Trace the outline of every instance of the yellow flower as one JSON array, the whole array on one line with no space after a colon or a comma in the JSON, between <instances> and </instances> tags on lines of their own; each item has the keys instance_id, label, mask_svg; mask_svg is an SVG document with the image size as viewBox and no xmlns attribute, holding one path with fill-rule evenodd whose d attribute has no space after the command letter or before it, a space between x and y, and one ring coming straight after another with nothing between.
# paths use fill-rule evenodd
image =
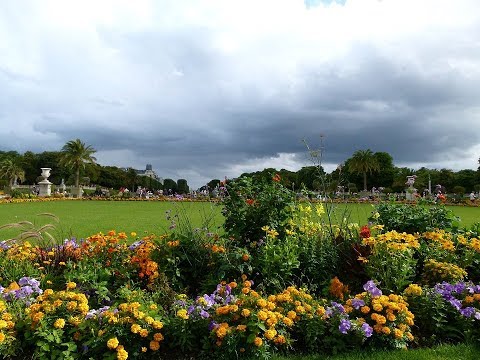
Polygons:
<instances>
[{"instance_id":1,"label":"yellow flower","mask_svg":"<svg viewBox=\"0 0 480 360\"><path fill-rule=\"evenodd\" d=\"M0 343L1 345L2 341L3 343L6 337L4 333L0 332Z\"/></svg>"},{"instance_id":2,"label":"yellow flower","mask_svg":"<svg viewBox=\"0 0 480 360\"><path fill-rule=\"evenodd\" d=\"M135 323L136 324L132 324L130 329L132 333L136 333L135 334L140 332L141 328L141 326L140 325Z\"/></svg>"},{"instance_id":3,"label":"yellow flower","mask_svg":"<svg viewBox=\"0 0 480 360\"><path fill-rule=\"evenodd\" d=\"M187 320L186 319L190 318L189 317L187 313L187 310L185 309L181 309L177 311L177 317Z\"/></svg>"},{"instance_id":4,"label":"yellow flower","mask_svg":"<svg viewBox=\"0 0 480 360\"><path fill-rule=\"evenodd\" d=\"M159 333L155 333L153 337L155 341L161 342L160 341L164 340L164 338L163 334Z\"/></svg>"},{"instance_id":5,"label":"yellow flower","mask_svg":"<svg viewBox=\"0 0 480 360\"><path fill-rule=\"evenodd\" d=\"M258 319L262 321L265 321L268 317L268 313L266 311L262 310L260 310L257 314Z\"/></svg>"},{"instance_id":6,"label":"yellow flower","mask_svg":"<svg viewBox=\"0 0 480 360\"><path fill-rule=\"evenodd\" d=\"M107 342L107 347L110 349L115 349L119 346L119 342L117 338L116 337L109 339Z\"/></svg>"},{"instance_id":7,"label":"yellow flower","mask_svg":"<svg viewBox=\"0 0 480 360\"><path fill-rule=\"evenodd\" d=\"M160 343L157 341L154 340L150 341L150 342L149 346L151 350L156 351L160 348Z\"/></svg>"},{"instance_id":8,"label":"yellow flower","mask_svg":"<svg viewBox=\"0 0 480 360\"><path fill-rule=\"evenodd\" d=\"M273 329L270 329L265 332L265 338L269 339L267 340L271 340L277 335L277 331Z\"/></svg>"},{"instance_id":9,"label":"yellow flower","mask_svg":"<svg viewBox=\"0 0 480 360\"><path fill-rule=\"evenodd\" d=\"M154 329L159 330L163 328L163 323L161 321L155 320L152 325Z\"/></svg>"},{"instance_id":10,"label":"yellow flower","mask_svg":"<svg viewBox=\"0 0 480 360\"><path fill-rule=\"evenodd\" d=\"M128 357L128 352L126 350L122 349L121 349L117 351L117 359L120 360L126 360Z\"/></svg>"},{"instance_id":11,"label":"yellow flower","mask_svg":"<svg viewBox=\"0 0 480 360\"><path fill-rule=\"evenodd\" d=\"M77 284L74 282L68 282L66 286L67 290L72 290L76 288Z\"/></svg>"},{"instance_id":12,"label":"yellow flower","mask_svg":"<svg viewBox=\"0 0 480 360\"><path fill-rule=\"evenodd\" d=\"M264 299L258 299L257 302L257 306L261 308L265 308L267 305L267 301Z\"/></svg>"},{"instance_id":13,"label":"yellow flower","mask_svg":"<svg viewBox=\"0 0 480 360\"><path fill-rule=\"evenodd\" d=\"M139 331L140 336L143 337L147 337L148 335L148 330L143 328Z\"/></svg>"},{"instance_id":14,"label":"yellow flower","mask_svg":"<svg viewBox=\"0 0 480 360\"><path fill-rule=\"evenodd\" d=\"M137 235L137 233L135 232L131 232L131 234L129 234L133 237L136 237Z\"/></svg>"},{"instance_id":15,"label":"yellow flower","mask_svg":"<svg viewBox=\"0 0 480 360\"><path fill-rule=\"evenodd\" d=\"M250 310L245 308L245 309L242 310L241 315L244 317L249 317L251 313L250 314Z\"/></svg>"},{"instance_id":16,"label":"yellow flower","mask_svg":"<svg viewBox=\"0 0 480 360\"><path fill-rule=\"evenodd\" d=\"M255 337L254 341L254 345L258 347L262 346L263 342L263 340L259 337Z\"/></svg>"},{"instance_id":17,"label":"yellow flower","mask_svg":"<svg viewBox=\"0 0 480 360\"><path fill-rule=\"evenodd\" d=\"M57 319L54 323L54 327L58 329L62 329L65 325L66 322L65 321L63 318L61 318Z\"/></svg>"}]
</instances>

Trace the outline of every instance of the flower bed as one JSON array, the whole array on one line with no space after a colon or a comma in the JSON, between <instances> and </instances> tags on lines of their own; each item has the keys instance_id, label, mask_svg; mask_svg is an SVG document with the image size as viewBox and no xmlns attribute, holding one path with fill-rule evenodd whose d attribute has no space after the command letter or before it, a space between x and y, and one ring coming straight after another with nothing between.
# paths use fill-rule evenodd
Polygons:
<instances>
[{"instance_id":1,"label":"flower bed","mask_svg":"<svg viewBox=\"0 0 480 360\"><path fill-rule=\"evenodd\" d=\"M416 217L412 225L424 230L407 233L388 228L388 224L380 223L385 215L374 213L371 218L379 223L361 227L346 220L333 226L324 216L330 212L327 204L300 202L274 178L270 183L245 182L226 185L231 195L224 201L225 233L221 236L204 227L194 228L174 214L168 213L173 223L169 233L138 238L137 234L112 231L93 235L85 239L56 240L47 235L48 226L21 234L17 239L0 242L0 355L56 359L195 358L269 357L273 353L329 353L353 349L382 348L402 348L479 339L480 305L480 234L475 230L432 229ZM449 216L442 211L435 211L434 221L443 222ZM392 224L396 212L386 212Z\"/></svg>"}]
</instances>

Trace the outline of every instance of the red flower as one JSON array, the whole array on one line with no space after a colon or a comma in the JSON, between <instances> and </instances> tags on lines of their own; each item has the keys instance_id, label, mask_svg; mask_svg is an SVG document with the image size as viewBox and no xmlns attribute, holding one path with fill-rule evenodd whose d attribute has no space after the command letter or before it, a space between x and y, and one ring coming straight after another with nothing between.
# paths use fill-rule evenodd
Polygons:
<instances>
[{"instance_id":1,"label":"red flower","mask_svg":"<svg viewBox=\"0 0 480 360\"><path fill-rule=\"evenodd\" d=\"M360 237L363 238L367 238L371 236L371 232L368 226L367 225L363 225L360 231Z\"/></svg>"},{"instance_id":2,"label":"red flower","mask_svg":"<svg viewBox=\"0 0 480 360\"><path fill-rule=\"evenodd\" d=\"M246 202L248 205L253 205L255 202L255 200L253 199L247 199Z\"/></svg>"}]
</instances>

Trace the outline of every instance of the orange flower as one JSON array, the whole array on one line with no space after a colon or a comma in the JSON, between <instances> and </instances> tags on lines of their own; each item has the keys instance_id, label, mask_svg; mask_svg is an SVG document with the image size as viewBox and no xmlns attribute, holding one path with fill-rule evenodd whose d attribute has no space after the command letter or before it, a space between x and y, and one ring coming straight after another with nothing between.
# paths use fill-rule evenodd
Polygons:
<instances>
[{"instance_id":1,"label":"orange flower","mask_svg":"<svg viewBox=\"0 0 480 360\"><path fill-rule=\"evenodd\" d=\"M273 181L276 182L280 182L281 178L281 177L278 173L273 177Z\"/></svg>"},{"instance_id":2,"label":"orange flower","mask_svg":"<svg viewBox=\"0 0 480 360\"><path fill-rule=\"evenodd\" d=\"M255 201L254 199L247 199L246 201L247 205L251 205L250 206L254 205Z\"/></svg>"},{"instance_id":3,"label":"orange flower","mask_svg":"<svg viewBox=\"0 0 480 360\"><path fill-rule=\"evenodd\" d=\"M247 254L243 254L242 257L243 262L244 261L248 261L249 259L249 255Z\"/></svg>"}]
</instances>

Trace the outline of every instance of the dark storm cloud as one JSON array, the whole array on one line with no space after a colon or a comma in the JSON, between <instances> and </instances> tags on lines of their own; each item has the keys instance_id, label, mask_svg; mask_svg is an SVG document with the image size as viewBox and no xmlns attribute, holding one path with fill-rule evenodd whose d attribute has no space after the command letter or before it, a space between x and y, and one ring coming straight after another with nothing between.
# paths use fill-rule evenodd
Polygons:
<instances>
[{"instance_id":1,"label":"dark storm cloud","mask_svg":"<svg viewBox=\"0 0 480 360\"><path fill-rule=\"evenodd\" d=\"M306 10L293 1L276 6L276 13L253 2L231 9L221 7L205 9L194 2L182 5L175 2L130 4L125 10L118 6L119 15L102 2L94 13L80 7L70 14L72 24L63 18L69 12L54 14L33 5L27 13L9 4L9 21L0 23L6 45L0 49L0 82L0 112L2 148L23 151L59 150L69 139L80 138L98 150L98 157L103 164L142 168L150 162L162 177L186 178L197 186L212 178L231 176L264 166L298 168L309 163L304 138L312 147L319 146L319 135L324 134L325 162L333 167L349 158L354 151L367 148L390 153L396 163L452 166L445 160L460 159L456 167L475 168L480 134L476 129L480 123L478 86L480 81L478 34L480 21L469 8L477 3L466 0L450 10L448 1L437 6L437 12L449 15L451 22L444 24L441 17L424 17L436 2L404 2L404 8L391 2L383 4L373 1L311 6ZM392 12L387 28L369 29L370 23L383 21L381 16L369 18L375 11ZM395 23L396 17L410 20L409 13L418 13L416 23ZM132 10L138 11L142 20L128 16ZM53 9L61 8L61 3L54 3Z\"/></svg>"}]
</instances>

